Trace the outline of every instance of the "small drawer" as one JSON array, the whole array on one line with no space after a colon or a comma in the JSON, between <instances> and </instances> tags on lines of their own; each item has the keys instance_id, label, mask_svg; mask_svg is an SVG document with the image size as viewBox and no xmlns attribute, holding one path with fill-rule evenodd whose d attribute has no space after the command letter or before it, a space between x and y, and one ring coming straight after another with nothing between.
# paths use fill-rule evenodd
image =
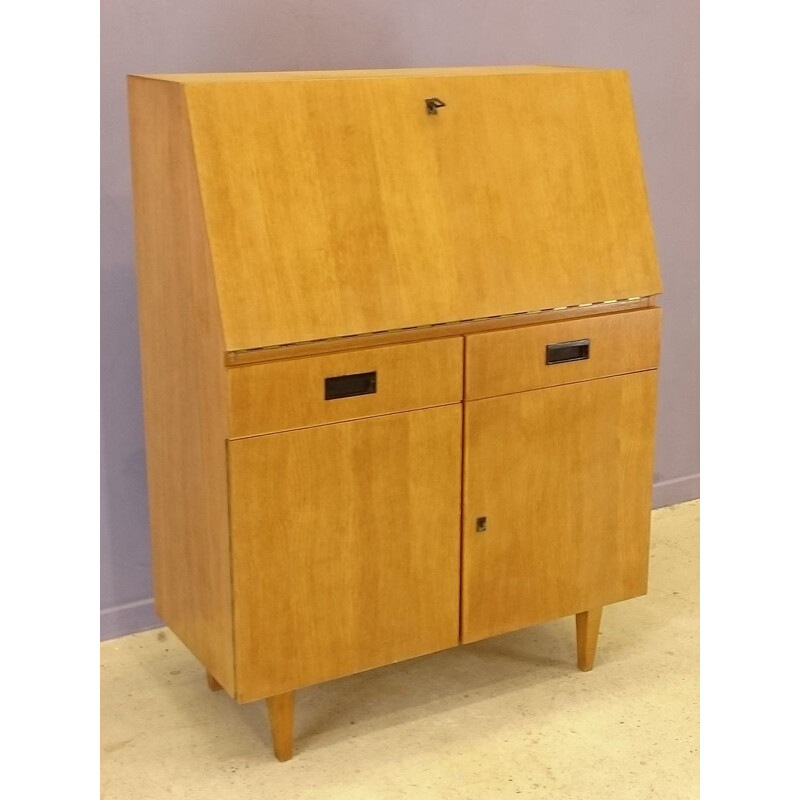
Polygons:
<instances>
[{"instance_id":1,"label":"small drawer","mask_svg":"<svg viewBox=\"0 0 800 800\"><path fill-rule=\"evenodd\" d=\"M466 363L465 400L471 400L656 368L659 358L661 308L652 307L637 310L536 325L466 336Z\"/></svg>"},{"instance_id":2,"label":"small drawer","mask_svg":"<svg viewBox=\"0 0 800 800\"><path fill-rule=\"evenodd\" d=\"M459 337L444 339L233 367L227 368L230 412L230 437L234 438L299 428L459 402L463 392L463 340Z\"/></svg>"}]
</instances>

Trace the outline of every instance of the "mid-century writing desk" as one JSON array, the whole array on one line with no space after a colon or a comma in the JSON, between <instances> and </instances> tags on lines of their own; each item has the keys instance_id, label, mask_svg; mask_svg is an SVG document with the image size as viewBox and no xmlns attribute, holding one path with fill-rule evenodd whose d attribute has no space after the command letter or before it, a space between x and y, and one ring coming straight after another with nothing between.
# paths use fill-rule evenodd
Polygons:
<instances>
[{"instance_id":1,"label":"mid-century writing desk","mask_svg":"<svg viewBox=\"0 0 800 800\"><path fill-rule=\"evenodd\" d=\"M624 71L530 66L372 71L131 76L129 87L147 456L156 611L206 668L210 687L223 688L240 703L267 698L277 758L290 758L295 689L568 615L577 615L578 666L592 669L602 606L646 593L660 316L653 300L661 288L628 80Z\"/></svg>"}]
</instances>

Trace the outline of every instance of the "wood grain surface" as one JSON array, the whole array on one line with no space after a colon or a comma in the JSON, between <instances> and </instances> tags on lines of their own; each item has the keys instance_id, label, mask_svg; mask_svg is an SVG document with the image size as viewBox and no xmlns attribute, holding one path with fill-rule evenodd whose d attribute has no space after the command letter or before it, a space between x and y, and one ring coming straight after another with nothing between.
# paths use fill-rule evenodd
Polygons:
<instances>
[{"instance_id":1,"label":"wood grain surface","mask_svg":"<svg viewBox=\"0 0 800 800\"><path fill-rule=\"evenodd\" d=\"M589 671L593 670L596 654L603 607L599 607L576 614L576 627L577 661L580 671Z\"/></svg>"},{"instance_id":2,"label":"wood grain surface","mask_svg":"<svg viewBox=\"0 0 800 800\"><path fill-rule=\"evenodd\" d=\"M426 342L365 349L343 353L231 368L227 369L230 403L230 433L233 438L460 402L463 394L463 339L456 337ZM371 394L325 400L325 378L375 371L377 392Z\"/></svg>"},{"instance_id":3,"label":"wood grain surface","mask_svg":"<svg viewBox=\"0 0 800 800\"><path fill-rule=\"evenodd\" d=\"M465 406L465 471L463 531L462 641L469 642L644 594L647 584L657 370L467 402ZM476 531L476 518L486 517L486 531Z\"/></svg>"},{"instance_id":4,"label":"wood grain surface","mask_svg":"<svg viewBox=\"0 0 800 800\"><path fill-rule=\"evenodd\" d=\"M656 368L659 362L661 308L649 308L620 314L612 314L474 335L465 337L465 398L470 400ZM589 339L589 359L565 363L547 364L546 353L547 345Z\"/></svg>"},{"instance_id":5,"label":"wood grain surface","mask_svg":"<svg viewBox=\"0 0 800 800\"><path fill-rule=\"evenodd\" d=\"M204 224L183 92L177 85L130 78L129 90L139 312L151 543L156 611L230 694L234 691L226 458L227 411L222 326Z\"/></svg>"},{"instance_id":6,"label":"wood grain surface","mask_svg":"<svg viewBox=\"0 0 800 800\"><path fill-rule=\"evenodd\" d=\"M237 687L237 699L243 703L458 644L459 598L461 435L460 404L231 441L229 445Z\"/></svg>"},{"instance_id":7,"label":"wood grain surface","mask_svg":"<svg viewBox=\"0 0 800 800\"><path fill-rule=\"evenodd\" d=\"M268 712L274 752L277 759L282 762L291 759L293 752L294 700L294 692L288 692L282 694L266 698L266 703Z\"/></svg>"},{"instance_id":8,"label":"wood grain surface","mask_svg":"<svg viewBox=\"0 0 800 800\"><path fill-rule=\"evenodd\" d=\"M246 83L268 81L293 81L343 79L399 77L444 76L467 76L491 74L528 74L585 71L594 71L594 68L574 66L546 65L503 65L497 66L445 67L406 68L394 69L370 69L254 72L150 74L139 76L182 84L203 83Z\"/></svg>"},{"instance_id":9,"label":"wood grain surface","mask_svg":"<svg viewBox=\"0 0 800 800\"><path fill-rule=\"evenodd\" d=\"M367 79L344 75L315 80L205 80L171 84L186 94L203 201L228 350L240 350L657 294L661 290L627 75L616 70L563 70L483 72L384 74ZM436 115L427 114L424 99L436 96L447 103Z\"/></svg>"}]
</instances>

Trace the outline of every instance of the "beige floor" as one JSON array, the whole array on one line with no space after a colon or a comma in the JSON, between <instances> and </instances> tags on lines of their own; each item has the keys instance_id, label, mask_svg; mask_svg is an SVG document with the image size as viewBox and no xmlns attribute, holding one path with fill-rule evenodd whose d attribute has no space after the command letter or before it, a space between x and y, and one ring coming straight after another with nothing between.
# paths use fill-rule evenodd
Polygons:
<instances>
[{"instance_id":1,"label":"beige floor","mask_svg":"<svg viewBox=\"0 0 800 800\"><path fill-rule=\"evenodd\" d=\"M648 596L606 608L594 672L583 674L574 667L574 621L566 619L303 690L297 694L295 759L282 765L273 759L263 703L238 706L222 692L210 693L199 665L168 630L150 631L102 644L102 795L105 800L213 799L246 798L381 800L385 798L557 798L561 800L689 800L698 796L698 573L699 505L698 501L654 512L651 582Z\"/></svg>"}]
</instances>

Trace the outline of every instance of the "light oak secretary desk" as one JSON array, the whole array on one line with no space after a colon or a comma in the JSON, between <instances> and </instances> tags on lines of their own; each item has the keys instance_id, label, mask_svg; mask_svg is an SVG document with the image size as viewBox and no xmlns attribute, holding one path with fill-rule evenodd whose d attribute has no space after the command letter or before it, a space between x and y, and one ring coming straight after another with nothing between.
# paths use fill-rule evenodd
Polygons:
<instances>
[{"instance_id":1,"label":"light oak secretary desk","mask_svg":"<svg viewBox=\"0 0 800 800\"><path fill-rule=\"evenodd\" d=\"M291 756L295 689L566 615L577 615L578 666L592 668L602 606L646 593L660 313L653 300L661 288L627 76L623 71L528 66L374 71L130 76L129 89L148 474L156 611L207 669L210 688L223 688L240 703L267 697L276 757Z\"/></svg>"}]
</instances>

